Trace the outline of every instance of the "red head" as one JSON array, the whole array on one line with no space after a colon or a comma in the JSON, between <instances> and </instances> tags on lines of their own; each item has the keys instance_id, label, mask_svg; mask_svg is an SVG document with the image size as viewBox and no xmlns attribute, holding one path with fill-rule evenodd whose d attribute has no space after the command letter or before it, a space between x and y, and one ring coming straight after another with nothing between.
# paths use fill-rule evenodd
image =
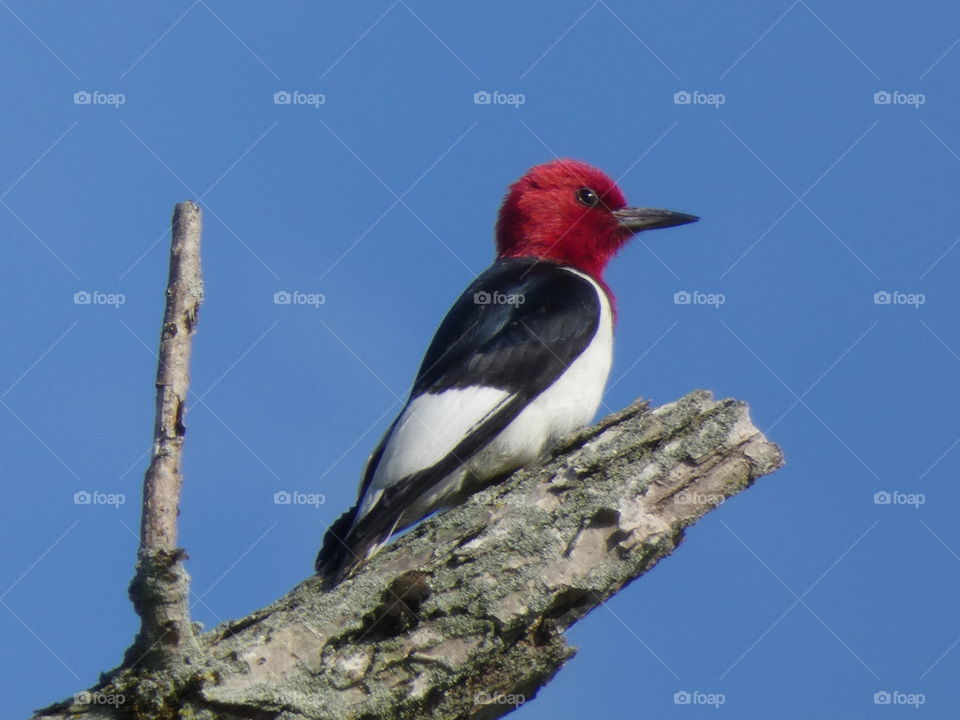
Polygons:
<instances>
[{"instance_id":1,"label":"red head","mask_svg":"<svg viewBox=\"0 0 960 720\"><path fill-rule=\"evenodd\" d=\"M613 180L603 172L585 163L569 159L559 159L532 168L510 187L501 207L496 229L497 257L535 257L576 268L599 280L608 261L635 232L696 221L695 216L658 209L628 207L624 196Z\"/></svg>"}]
</instances>

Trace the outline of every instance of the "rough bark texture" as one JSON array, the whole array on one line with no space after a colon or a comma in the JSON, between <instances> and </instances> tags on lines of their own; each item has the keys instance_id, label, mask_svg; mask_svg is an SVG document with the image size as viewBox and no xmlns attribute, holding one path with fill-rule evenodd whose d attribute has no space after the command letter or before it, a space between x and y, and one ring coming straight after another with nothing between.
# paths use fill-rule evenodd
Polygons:
<instances>
[{"instance_id":1,"label":"rough bark texture","mask_svg":"<svg viewBox=\"0 0 960 720\"><path fill-rule=\"evenodd\" d=\"M686 526L782 463L781 452L750 423L746 405L732 400L714 401L708 392L698 391L653 411L640 402L570 439L539 467L518 472L469 498L464 504L427 521L379 553L352 578L324 593L317 578L307 579L271 606L200 636L202 654L189 665L159 674L143 667L120 669L98 689L104 696L124 697L115 706L65 704L40 712L43 718L215 718L273 720L408 718L497 718L513 709L521 698L529 701L574 653L562 631L677 548Z\"/></svg>"},{"instance_id":2,"label":"rough bark texture","mask_svg":"<svg viewBox=\"0 0 960 720\"><path fill-rule=\"evenodd\" d=\"M189 578L183 566L184 551L177 547L177 520L182 482L182 453L185 430L183 419L189 384L189 367L192 339L203 294L200 260L201 216L199 207L190 202L177 204L173 217L170 266L158 360L155 426L151 462L144 479L140 545L135 576L129 588L130 598L141 620L140 632L126 655L125 665L160 669L175 663L179 654L196 654L199 649L190 619L188 602Z\"/></svg>"}]
</instances>

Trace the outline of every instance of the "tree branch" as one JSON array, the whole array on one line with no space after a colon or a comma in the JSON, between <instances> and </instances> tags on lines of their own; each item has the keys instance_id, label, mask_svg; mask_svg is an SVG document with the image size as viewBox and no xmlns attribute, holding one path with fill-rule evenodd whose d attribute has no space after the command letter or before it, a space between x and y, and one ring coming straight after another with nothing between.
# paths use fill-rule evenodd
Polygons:
<instances>
[{"instance_id":1,"label":"tree branch","mask_svg":"<svg viewBox=\"0 0 960 720\"><path fill-rule=\"evenodd\" d=\"M136 573L129 589L130 598L141 620L140 632L125 657L125 665L158 669L170 665L175 657L185 652L196 654L198 647L188 611L189 578L183 566L184 551L177 547L177 520L182 483L182 454L185 431L183 417L187 399L192 338L203 296L200 260L201 211L192 201L176 205L173 217L169 275L158 359L156 409L152 458L144 480L140 543Z\"/></svg>"},{"instance_id":2,"label":"tree branch","mask_svg":"<svg viewBox=\"0 0 960 720\"><path fill-rule=\"evenodd\" d=\"M498 718L535 694L574 653L562 631L674 550L683 539L685 527L784 462L780 451L750 423L746 405L732 400L714 401L708 392L698 391L655 410L640 402L572 437L539 467L523 470L472 496L461 505L429 519L368 561L355 576L324 593L319 578L309 578L268 608L219 627L200 638L203 660L193 667L190 682L169 683L167 677L139 669L121 670L99 689L126 698L116 708L59 706L37 717L63 719L80 710L87 718L174 717L298 720L369 718Z\"/></svg>"}]
</instances>

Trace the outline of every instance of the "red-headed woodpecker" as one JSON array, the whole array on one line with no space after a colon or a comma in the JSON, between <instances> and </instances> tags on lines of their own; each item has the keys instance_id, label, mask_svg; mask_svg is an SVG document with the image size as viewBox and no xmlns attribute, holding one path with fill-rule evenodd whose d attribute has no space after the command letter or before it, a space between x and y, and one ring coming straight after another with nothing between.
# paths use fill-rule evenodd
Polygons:
<instances>
[{"instance_id":1,"label":"red-headed woodpecker","mask_svg":"<svg viewBox=\"0 0 960 720\"><path fill-rule=\"evenodd\" d=\"M410 526L437 509L450 506L497 477L537 460L565 435L589 423L598 408L611 365L615 299L601 276L607 263L635 232L693 222L696 216L659 209L628 207L622 192L608 175L582 162L564 159L533 167L510 188L501 207L496 229L497 260L463 292L441 323L423 359L407 403L367 461L356 504L329 528L316 561L317 572L336 583L378 549L393 533Z\"/></svg>"}]
</instances>

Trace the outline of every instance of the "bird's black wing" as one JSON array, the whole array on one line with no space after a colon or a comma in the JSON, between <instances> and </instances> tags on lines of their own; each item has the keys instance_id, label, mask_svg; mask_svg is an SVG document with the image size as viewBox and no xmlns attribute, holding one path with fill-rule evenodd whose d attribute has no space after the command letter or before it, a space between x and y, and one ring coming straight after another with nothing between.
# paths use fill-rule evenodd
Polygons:
<instances>
[{"instance_id":1,"label":"bird's black wing","mask_svg":"<svg viewBox=\"0 0 960 720\"><path fill-rule=\"evenodd\" d=\"M360 503L367 492L396 423L388 431L366 466L357 505L342 517L329 531L317 561L318 571L327 574L352 565L364 556L366 549L392 534L402 510L455 470L497 436L537 396L556 381L589 344L598 329L601 307L595 286L583 276L550 263L525 258L499 260L472 283L456 301L440 325L424 357L407 404L423 394L473 387L492 387L509 392L507 399L480 421L444 458L386 488L375 506L358 523L355 518Z\"/></svg>"},{"instance_id":2,"label":"bird's black wing","mask_svg":"<svg viewBox=\"0 0 960 720\"><path fill-rule=\"evenodd\" d=\"M601 305L594 286L582 276L553 264L526 258L499 260L476 279L456 301L438 328L421 364L411 395L475 386L490 386L533 397L551 384L588 345L598 326Z\"/></svg>"}]
</instances>

